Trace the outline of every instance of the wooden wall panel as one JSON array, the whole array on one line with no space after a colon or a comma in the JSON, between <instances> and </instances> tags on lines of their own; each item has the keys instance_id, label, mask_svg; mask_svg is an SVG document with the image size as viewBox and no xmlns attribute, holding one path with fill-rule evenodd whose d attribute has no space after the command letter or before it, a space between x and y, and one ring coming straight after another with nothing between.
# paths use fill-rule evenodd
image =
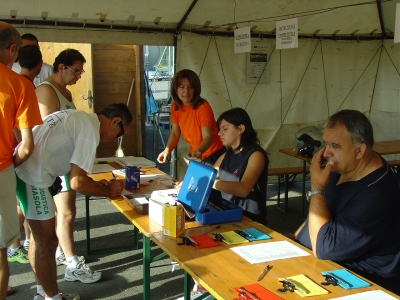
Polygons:
<instances>
[{"instance_id":1,"label":"wooden wall panel","mask_svg":"<svg viewBox=\"0 0 400 300\"><path fill-rule=\"evenodd\" d=\"M125 134L123 138L122 147L125 155L141 156L142 151L141 144L141 126L141 106L140 91L140 67L137 67L141 60L137 56L137 46L129 45L121 45L93 44L92 49L93 69L94 73L93 78L94 102L95 112L99 111L104 107L112 103L127 103L133 79L135 79L129 104L129 108L133 116L133 123L130 131ZM114 156L118 146L117 143L109 143L105 144L100 144L97 151L97 157L105 157Z\"/></svg>"}]
</instances>

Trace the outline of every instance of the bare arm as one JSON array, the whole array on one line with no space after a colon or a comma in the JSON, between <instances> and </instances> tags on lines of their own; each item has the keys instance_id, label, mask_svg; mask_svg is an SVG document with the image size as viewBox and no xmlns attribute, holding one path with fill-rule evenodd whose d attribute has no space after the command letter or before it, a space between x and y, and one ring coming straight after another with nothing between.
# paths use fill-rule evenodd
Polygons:
<instances>
[{"instance_id":1,"label":"bare arm","mask_svg":"<svg viewBox=\"0 0 400 300\"><path fill-rule=\"evenodd\" d=\"M325 195L318 194L311 196L310 200L309 215L309 226L308 224L310 238L313 252L316 257L317 251L316 246L318 233L322 226L330 221L331 217L328 207ZM310 167L311 181L311 189L318 189L325 190L327 184L328 184L333 162L329 162L323 170L321 167L321 162L322 158L325 148L321 148L314 156Z\"/></svg>"},{"instance_id":2,"label":"bare arm","mask_svg":"<svg viewBox=\"0 0 400 300\"><path fill-rule=\"evenodd\" d=\"M72 189L80 193L85 195L96 196L113 197L121 194L123 187L123 183L119 181L115 180L106 183L105 181L95 181L87 175L86 171L85 171L75 164L71 164L71 170L69 175L70 179L70 184Z\"/></svg>"},{"instance_id":3,"label":"bare arm","mask_svg":"<svg viewBox=\"0 0 400 300\"><path fill-rule=\"evenodd\" d=\"M15 127L13 131L16 139L18 143L20 143L22 139L21 132L20 130Z\"/></svg>"},{"instance_id":4,"label":"bare arm","mask_svg":"<svg viewBox=\"0 0 400 300\"><path fill-rule=\"evenodd\" d=\"M48 115L57 111L59 111L59 101L57 96L54 90L51 86L47 85L41 85L35 90L39 105L40 113L42 117L43 118Z\"/></svg>"},{"instance_id":5,"label":"bare arm","mask_svg":"<svg viewBox=\"0 0 400 300\"><path fill-rule=\"evenodd\" d=\"M165 163L167 160L169 154L174 150L177 145L178 144L181 133L181 131L178 124L176 124L172 123L170 134L168 140L167 145L163 152L160 153L157 159L157 161L161 163Z\"/></svg>"},{"instance_id":6,"label":"bare arm","mask_svg":"<svg viewBox=\"0 0 400 300\"><path fill-rule=\"evenodd\" d=\"M264 156L261 152L257 151L250 155L250 157L244 174L240 182L236 182L219 180L215 180L213 187L217 190L233 195L241 197L246 197L250 192L256 183L265 166L265 160Z\"/></svg>"},{"instance_id":7,"label":"bare arm","mask_svg":"<svg viewBox=\"0 0 400 300\"><path fill-rule=\"evenodd\" d=\"M202 128L201 126L202 137L202 141L201 143L196 150L195 149L191 155L193 157L201 159L202 158L202 154L209 148L212 142L212 131L211 127L207 126L203 126Z\"/></svg>"},{"instance_id":8,"label":"bare arm","mask_svg":"<svg viewBox=\"0 0 400 300\"><path fill-rule=\"evenodd\" d=\"M294 238L296 238L301 230L302 230L305 225L305 222L303 222L299 228L298 228L294 234Z\"/></svg>"},{"instance_id":9,"label":"bare arm","mask_svg":"<svg viewBox=\"0 0 400 300\"><path fill-rule=\"evenodd\" d=\"M15 167L19 166L20 165L27 160L32 153L34 149L34 141L32 132L32 128L25 128L25 129L20 130L21 134L22 141L15 154L13 158L14 166Z\"/></svg>"}]
</instances>

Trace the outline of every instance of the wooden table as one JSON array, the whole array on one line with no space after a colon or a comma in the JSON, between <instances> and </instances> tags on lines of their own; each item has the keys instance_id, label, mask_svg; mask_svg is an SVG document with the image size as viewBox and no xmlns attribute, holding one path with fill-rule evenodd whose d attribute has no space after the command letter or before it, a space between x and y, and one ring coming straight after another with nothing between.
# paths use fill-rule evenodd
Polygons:
<instances>
[{"instance_id":1,"label":"wooden table","mask_svg":"<svg viewBox=\"0 0 400 300\"><path fill-rule=\"evenodd\" d=\"M134 249L138 249L138 233L141 232L143 236L143 243L142 247L143 251L143 299L148 300L150 299L150 273L151 263L156 261L162 257L157 257L152 260L150 254L151 250L150 243L150 238L152 234L162 231L162 227L158 224L149 218L149 216L137 213L133 204L129 200L122 196L117 196L112 198L108 198L111 203L134 225L134 246L120 247L109 249L104 249L90 250L90 228L89 197L87 197L86 206L86 225L87 239L86 244L88 253L103 253L119 251L125 251ZM128 190L134 194L142 195L145 194L151 194L152 191L166 189L168 188L157 180L155 180L148 185L141 185L140 189ZM107 172L103 173L93 174L90 176L97 181L104 179L110 180L111 176L111 172ZM141 168L141 171L148 174L158 174L163 175L166 174L156 168ZM125 178L117 175L116 178L125 182ZM189 223L195 223L200 224L196 222L188 222L188 226L196 226Z\"/></svg>"},{"instance_id":2,"label":"wooden table","mask_svg":"<svg viewBox=\"0 0 400 300\"><path fill-rule=\"evenodd\" d=\"M305 177L307 173L306 167L307 163L311 163L312 157L305 156L298 151L292 148L284 148L279 150L279 152L283 153L290 156L297 158L303 161L303 168L302 191L302 212L305 217L305 205L306 201L305 184ZM400 153L400 140L394 140L390 141L385 141L375 142L373 148L374 151L381 155L385 155L396 154Z\"/></svg>"},{"instance_id":3,"label":"wooden table","mask_svg":"<svg viewBox=\"0 0 400 300\"><path fill-rule=\"evenodd\" d=\"M87 253L104 253L112 251L120 251L138 249L138 233L141 232L143 236L143 300L150 300L150 274L151 264L167 255L164 253L151 259L151 249L150 245L151 237L156 233L162 233L163 227L150 219L148 215L138 214L132 202L122 196L118 196L108 199L134 226L134 246L111 248L113 249L104 249L90 250L90 228L89 197L87 197L86 206ZM140 189L128 191L138 195L151 194L152 191L166 189L168 188L157 180L155 180L146 186L141 185ZM95 180L107 179L108 181L111 177L111 172L107 172L103 173L93 174L90 176ZM196 221L186 219L185 224L186 229L194 228L203 226L202 224ZM155 168L141 168L141 171L148 174L166 174ZM244 216L242 221L247 222L252 221L248 218ZM126 180L122 177L117 176L117 180Z\"/></svg>"},{"instance_id":4,"label":"wooden table","mask_svg":"<svg viewBox=\"0 0 400 300\"><path fill-rule=\"evenodd\" d=\"M310 253L310 256L271 261L267 263L251 264L230 249L238 245L228 245L222 242L218 248L197 249L191 246L178 245L178 239L167 236L160 232L152 235L151 239L176 262L185 270L185 299L189 299L191 277L198 281L205 289L217 299L225 300L237 298L237 295L232 288L250 284L257 283L285 299L302 299L295 293L281 293L276 291L283 286L277 279L300 274L305 275L318 284L324 281L321 271L335 270L344 268L330 260L320 260L314 257L310 250L300 245L267 227L255 222L238 222L224 224L218 231L226 231L254 227L272 237L270 241L251 242L258 243L286 240ZM381 289L394 296L394 294L372 283L370 287L360 289L346 290L338 286L323 287L330 292L328 294L315 297L311 299L328 299L366 291ZM211 226L191 229L187 234L192 235L204 234ZM274 266L260 282L256 280L267 264Z\"/></svg>"}]
</instances>

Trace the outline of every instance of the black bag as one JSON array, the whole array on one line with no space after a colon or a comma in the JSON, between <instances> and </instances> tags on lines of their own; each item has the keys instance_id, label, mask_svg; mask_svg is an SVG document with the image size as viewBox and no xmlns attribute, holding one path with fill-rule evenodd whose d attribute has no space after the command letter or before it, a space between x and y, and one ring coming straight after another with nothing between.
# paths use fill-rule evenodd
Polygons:
<instances>
[{"instance_id":1,"label":"black bag","mask_svg":"<svg viewBox=\"0 0 400 300\"><path fill-rule=\"evenodd\" d=\"M52 196L54 196L58 194L62 189L62 182L61 178L57 176L55 180L52 185L52 186L49 187L49 190Z\"/></svg>"}]
</instances>

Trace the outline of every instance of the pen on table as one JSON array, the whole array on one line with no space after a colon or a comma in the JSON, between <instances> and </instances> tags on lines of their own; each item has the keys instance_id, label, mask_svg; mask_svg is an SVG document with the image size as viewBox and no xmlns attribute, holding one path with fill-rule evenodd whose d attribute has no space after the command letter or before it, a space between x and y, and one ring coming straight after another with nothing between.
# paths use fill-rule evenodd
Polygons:
<instances>
[{"instance_id":1,"label":"pen on table","mask_svg":"<svg viewBox=\"0 0 400 300\"><path fill-rule=\"evenodd\" d=\"M220 234L222 237L224 241L225 239L228 243L232 243L229 238L228 238L221 233Z\"/></svg>"},{"instance_id":2,"label":"pen on table","mask_svg":"<svg viewBox=\"0 0 400 300\"><path fill-rule=\"evenodd\" d=\"M214 230L218 229L222 226L218 225L214 227L207 231L201 234L203 234L204 235L209 233L213 231Z\"/></svg>"},{"instance_id":3,"label":"pen on table","mask_svg":"<svg viewBox=\"0 0 400 300\"><path fill-rule=\"evenodd\" d=\"M97 164L106 164L111 163L111 161L97 161Z\"/></svg>"},{"instance_id":4,"label":"pen on table","mask_svg":"<svg viewBox=\"0 0 400 300\"><path fill-rule=\"evenodd\" d=\"M259 276L257 280L257 281L261 281L268 272L272 267L273 266L267 265Z\"/></svg>"},{"instance_id":5,"label":"pen on table","mask_svg":"<svg viewBox=\"0 0 400 300\"><path fill-rule=\"evenodd\" d=\"M326 272L325 271L326 275L328 275L334 278L334 280L335 278L337 282L340 283L349 288L351 288L351 285L347 282L340 278L334 274L330 272Z\"/></svg>"},{"instance_id":6,"label":"pen on table","mask_svg":"<svg viewBox=\"0 0 400 300\"><path fill-rule=\"evenodd\" d=\"M198 244L195 240L188 236L187 237L193 244L197 246Z\"/></svg>"},{"instance_id":7,"label":"pen on table","mask_svg":"<svg viewBox=\"0 0 400 300\"><path fill-rule=\"evenodd\" d=\"M261 299L257 297L243 288L241 287L239 287L238 290L242 293L243 293L248 297L251 299L256 300L261 300Z\"/></svg>"},{"instance_id":8,"label":"pen on table","mask_svg":"<svg viewBox=\"0 0 400 300\"><path fill-rule=\"evenodd\" d=\"M110 181L116 180L116 178L113 172L112 173L112 179L111 177Z\"/></svg>"},{"instance_id":9,"label":"pen on table","mask_svg":"<svg viewBox=\"0 0 400 300\"><path fill-rule=\"evenodd\" d=\"M246 238L248 237L252 239L255 239L255 237L249 233L243 230L235 230L235 232L242 236Z\"/></svg>"},{"instance_id":10,"label":"pen on table","mask_svg":"<svg viewBox=\"0 0 400 300\"><path fill-rule=\"evenodd\" d=\"M284 279L295 287L295 289L297 289L304 293L304 294L308 294L308 291L301 287L293 281L287 278Z\"/></svg>"}]
</instances>

